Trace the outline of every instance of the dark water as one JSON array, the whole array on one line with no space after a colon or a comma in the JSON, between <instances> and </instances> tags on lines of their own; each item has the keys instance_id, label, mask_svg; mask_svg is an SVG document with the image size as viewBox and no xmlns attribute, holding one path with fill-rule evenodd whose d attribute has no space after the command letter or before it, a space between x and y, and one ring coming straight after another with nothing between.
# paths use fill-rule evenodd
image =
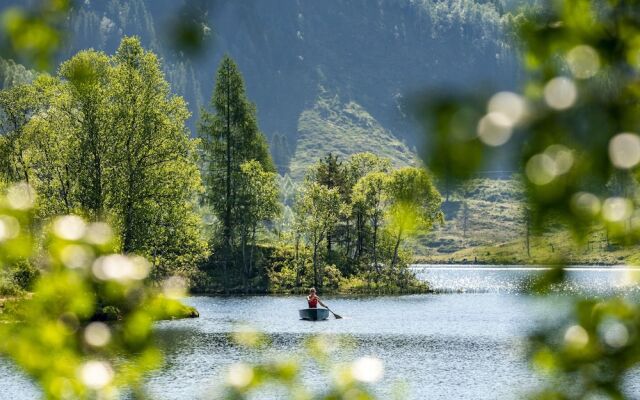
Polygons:
<instances>
[{"instance_id":1,"label":"dark water","mask_svg":"<svg viewBox=\"0 0 640 400\"><path fill-rule=\"evenodd\" d=\"M193 297L186 301L197 307L202 317L198 319L158 323L159 344L165 349L167 365L148 380L148 388L153 399L197 399L214 398L227 366L238 361L250 362L261 357L257 352L239 347L230 342L229 334L239 329L239 323L250 323L252 327L267 333L273 344L269 352L279 354L300 351L302 341L312 335L346 335L353 341L349 349L337 354L338 361L369 355L379 357L384 363L386 373L376 389L382 398L389 398L399 385L404 387L407 399L519 399L543 381L528 368L523 340L530 329L560 317L571 293L608 294L614 292L626 294L635 293L637 285L633 284L633 272L626 269L576 269L569 272L570 279L553 298L540 299L524 295L520 290L538 271L527 268L486 268L418 266L416 270L419 276L430 281L442 294L368 298L325 298L326 302L346 319L317 322L299 321L297 310L305 305L304 299L297 297L255 297L233 298ZM0 359L0 399L38 398L37 389ZM311 387L321 388L328 382L309 372L307 381ZM632 383L628 386L631 396L639 386ZM274 393L257 398L276 397Z\"/></svg>"}]
</instances>

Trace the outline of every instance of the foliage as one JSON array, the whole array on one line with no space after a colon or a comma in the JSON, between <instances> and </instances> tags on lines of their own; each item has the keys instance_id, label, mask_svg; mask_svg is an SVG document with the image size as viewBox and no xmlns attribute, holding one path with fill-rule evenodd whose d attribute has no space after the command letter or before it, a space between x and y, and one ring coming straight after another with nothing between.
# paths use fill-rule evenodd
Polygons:
<instances>
[{"instance_id":1,"label":"foliage","mask_svg":"<svg viewBox=\"0 0 640 400\"><path fill-rule=\"evenodd\" d=\"M28 9L20 7L11 7L3 11L0 17L3 34L1 43L4 54L10 54L34 63L41 69L45 69L51 66L51 62L56 52L62 47L64 36L63 25L71 6L71 0L43 0L39 6Z\"/></svg>"},{"instance_id":2,"label":"foliage","mask_svg":"<svg viewBox=\"0 0 640 400\"><path fill-rule=\"evenodd\" d=\"M535 228L563 223L580 243L597 227L604 226L608 236L623 244L635 244L638 238L637 201L634 195L619 186L629 186L629 175L636 176L640 155L640 137L638 133L638 38L640 34L640 22L637 2L571 0L551 3L541 12L520 21L519 29L523 44L523 60L529 71L523 95L504 92L493 95L486 105L477 96L467 99L445 96L429 103L424 110L438 137L429 155L434 170L451 178L469 177L485 158L496 153L488 150L509 147L519 150L518 161L526 177L526 192ZM622 376L638 364L637 335L633 334L639 316L635 302L616 299L594 300L577 299L567 322L532 337L532 359L535 365L553 376L552 384L535 396L546 399L572 399L597 397L624 398ZM534 287L542 293L565 275L555 268Z\"/></svg>"},{"instance_id":3,"label":"foliage","mask_svg":"<svg viewBox=\"0 0 640 400\"><path fill-rule=\"evenodd\" d=\"M315 287L321 288L324 281L324 267L321 263L319 256L320 246L326 236L335 226L343 209L338 189L325 186L316 182L311 182L303 188L296 203L296 228L311 246L312 251L313 279Z\"/></svg>"},{"instance_id":4,"label":"foliage","mask_svg":"<svg viewBox=\"0 0 640 400\"><path fill-rule=\"evenodd\" d=\"M154 257L154 277L161 278L178 271L188 276L207 253L206 243L201 237L201 222L194 209L196 197L202 189L195 158L195 142L189 138L184 124L188 114L184 101L171 93L160 69L159 61L154 54L143 49L136 38L125 38L113 57L90 50L81 52L62 64L57 77L40 76L32 83L19 85L0 91L0 103L2 130L0 149L2 153L1 179L6 182L27 181L40 195L37 206L38 221L45 221L56 215L75 213L93 220L109 220L120 234L119 241L122 250Z\"/></svg>"},{"instance_id":5,"label":"foliage","mask_svg":"<svg viewBox=\"0 0 640 400\"><path fill-rule=\"evenodd\" d=\"M0 326L0 353L10 358L39 384L47 398L117 397L122 389L131 389L136 397L143 395L142 385L145 373L159 366L162 354L155 348L152 332L152 321L185 312L184 306L175 300L158 294L143 284L151 266L145 259L136 256L130 257L113 253L116 247L109 227L103 223L88 223L76 216L59 217L52 221L45 239L46 244L40 257L30 257L32 250L29 229L32 216L31 208L35 203L32 192L24 185L10 188L7 196L0 199L0 269L8 268L19 259L28 258L41 260L43 272L33 287L33 295L8 309L12 322ZM118 325L107 325L95 320L110 312L117 313L119 320ZM166 291L171 296L176 291Z\"/></svg>"},{"instance_id":6,"label":"foliage","mask_svg":"<svg viewBox=\"0 0 640 400\"><path fill-rule=\"evenodd\" d=\"M345 286L356 287L350 283L363 279L367 282L366 288L373 291L392 293L426 290L425 286L417 284L416 279L406 268L413 257L400 245L417 232L425 234L436 224L443 222L440 210L441 198L428 173L421 168L407 167L390 171L392 161L367 153L356 153L344 162L330 153L318 161L308 172L295 205L296 225L293 233L295 242L295 257L284 264L288 267L270 271L270 277L290 284L293 277L298 285L304 282L306 261L298 257L306 244L310 248L314 279L313 285L321 289L323 282L322 276L325 266L334 265L338 267L341 284L333 290L342 291ZM301 246L299 235L305 239ZM359 292L364 291L363 287L358 287Z\"/></svg>"},{"instance_id":7,"label":"foliage","mask_svg":"<svg viewBox=\"0 0 640 400\"><path fill-rule=\"evenodd\" d=\"M640 313L637 304L624 299L612 299L599 301L582 299L574 303L570 318L561 325L548 329L541 329L531 336L530 351L532 363L539 372L550 377L551 385L532 398L541 399L581 399L596 396L618 399L627 398L622 390L629 369L640 362L638 343L633 334L640 328L638 316Z\"/></svg>"},{"instance_id":8,"label":"foliage","mask_svg":"<svg viewBox=\"0 0 640 400\"><path fill-rule=\"evenodd\" d=\"M238 224L241 247L244 284L244 291L248 292L248 284L247 279L254 275L254 250L257 244L257 230L260 225L272 221L279 215L281 208L279 201L279 189L275 173L264 170L261 163L255 160L244 162L240 167L241 174L237 190L239 214L236 223Z\"/></svg>"},{"instance_id":9,"label":"foliage","mask_svg":"<svg viewBox=\"0 0 640 400\"><path fill-rule=\"evenodd\" d=\"M207 188L207 200L222 227L220 246L223 268L223 283L226 292L231 285L229 277L242 267L241 275L245 283L250 276L249 261L244 253L248 232L253 231L257 223L275 216L273 204L260 211L256 202L260 200L256 196L264 189L266 193L274 194L267 187L261 188L251 187L253 178L260 178L262 183L272 188L275 183L275 175L262 175L259 169L269 174L275 170L264 135L259 131L255 107L246 97L243 79L236 64L229 56L225 56L221 62L217 72L215 88L211 100L211 107L215 113L203 111L200 126L203 147L204 175ZM246 207L253 207L249 214L245 214ZM253 160L257 164L244 164ZM247 206L248 202L257 206ZM251 179L246 178L253 175Z\"/></svg>"}]
</instances>

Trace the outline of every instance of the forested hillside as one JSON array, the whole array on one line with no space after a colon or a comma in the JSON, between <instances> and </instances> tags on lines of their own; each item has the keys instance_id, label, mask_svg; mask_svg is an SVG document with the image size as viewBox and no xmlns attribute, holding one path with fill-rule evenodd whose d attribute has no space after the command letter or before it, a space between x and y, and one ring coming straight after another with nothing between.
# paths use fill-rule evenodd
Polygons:
<instances>
[{"instance_id":1,"label":"forested hillside","mask_svg":"<svg viewBox=\"0 0 640 400\"><path fill-rule=\"evenodd\" d=\"M227 53L236 60L247 82L247 92L256 104L261 128L269 138L277 132L287 138L286 146L293 150L299 135L298 122L303 111L313 108L322 87L339 95L343 101L357 103L388 131L411 144L418 144L417 132L411 120L406 100L414 90L439 87L471 89L490 84L498 88L514 88L518 79L518 68L514 51L507 32L511 15L502 13L513 8L512 2L459 0L453 2L396 0L374 2L363 0L334 0L331 7L315 2L267 0L196 2L160 0L104 1L88 0L78 2L70 20L70 45L60 59L65 59L81 49L88 48L113 52L123 35L139 35L144 46L162 55L165 72L174 90L187 99L192 116L189 124L194 132L200 108L211 93L214 70L223 54ZM198 57L171 48L171 22L195 19L199 22L207 38L204 50Z\"/></svg>"},{"instance_id":2,"label":"forested hillside","mask_svg":"<svg viewBox=\"0 0 640 400\"><path fill-rule=\"evenodd\" d=\"M187 122L193 136L197 134L197 121L213 89L215 71L224 53L234 58L245 79L248 97L256 104L259 127L270 140L270 149L279 174L289 173L295 182L300 180L308 167L329 151L343 157L365 150L390 159L396 167L414 164L423 138L413 121L410 99L417 91L428 93L446 87L448 91L486 88L515 88L520 74L509 29L515 10L522 5L519 1L456 0L447 2L426 0L334 0L331 7L311 1L264 0L199 2L160 0L87 0L77 2L68 22L70 40L58 60L66 60L80 50L90 48L113 54L124 35L137 35L145 46L160 56L164 72L173 92L183 96L192 115ZM486 235L496 226L492 218L510 218L511 213L487 212L483 207L487 201L470 193L464 214L455 196L444 204L447 222L435 244L429 236L418 249L422 254L427 245L445 253L467 246L483 245L510 238L515 232L508 221L501 225L506 235ZM206 38L200 53L180 52L172 45L173 27L185 21L196 21ZM33 79L34 73L9 61L2 61L0 72L4 87ZM516 209L518 199L510 199L504 207ZM502 189L502 182L487 181L487 185ZM470 224L468 233L459 227Z\"/></svg>"}]
</instances>

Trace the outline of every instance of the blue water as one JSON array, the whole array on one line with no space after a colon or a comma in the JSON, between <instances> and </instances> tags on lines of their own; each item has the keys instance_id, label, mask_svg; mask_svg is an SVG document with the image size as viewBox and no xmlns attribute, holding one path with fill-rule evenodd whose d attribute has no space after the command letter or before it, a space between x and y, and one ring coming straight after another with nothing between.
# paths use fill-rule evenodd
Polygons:
<instances>
[{"instance_id":1,"label":"blue water","mask_svg":"<svg viewBox=\"0 0 640 400\"><path fill-rule=\"evenodd\" d=\"M568 283L558 288L553 298L541 298L524 295L521 289L539 271L528 268L486 268L419 266L415 270L421 278L428 279L440 294L384 297L344 298L325 297L325 302L345 319L311 322L298 320L297 309L304 307L304 299L299 297L264 296L256 297L191 297L185 301L197 307L201 315L198 319L162 322L157 325L158 342L165 352L166 366L149 378L147 387L153 399L214 399L228 365L239 361L251 362L265 356L254 350L247 350L232 343L228 337L244 323L266 333L271 341L270 355L289 354L301 351L301 342L314 335L347 336L352 345L336 354L337 361L347 361L365 355L378 356L384 363L386 373L375 389L381 398L388 398L400 384L409 399L518 399L544 382L527 366L524 339L531 329L561 317L572 293L600 295L613 293L634 294L637 288L632 278L635 272L624 269L573 269ZM37 389L5 361L0 360L0 399L38 399ZM312 373L304 380L313 388L321 388L328 382L320 374ZM628 385L631 397L640 387L632 378ZM276 391L255 398L277 398Z\"/></svg>"}]
</instances>

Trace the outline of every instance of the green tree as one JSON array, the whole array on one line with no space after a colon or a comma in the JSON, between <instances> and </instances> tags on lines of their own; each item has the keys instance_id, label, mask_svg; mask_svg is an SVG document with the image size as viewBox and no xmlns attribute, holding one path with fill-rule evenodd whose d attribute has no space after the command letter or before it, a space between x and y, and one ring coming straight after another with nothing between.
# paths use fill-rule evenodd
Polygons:
<instances>
[{"instance_id":1,"label":"green tree","mask_svg":"<svg viewBox=\"0 0 640 400\"><path fill-rule=\"evenodd\" d=\"M330 189L336 189L345 203L348 203L349 189L347 182L346 170L341 160L340 162L338 155L329 154L319 160L315 166L311 168L311 172L307 178ZM331 263L332 256L334 237L335 232L331 230L326 233L327 258Z\"/></svg>"},{"instance_id":2,"label":"green tree","mask_svg":"<svg viewBox=\"0 0 640 400\"><path fill-rule=\"evenodd\" d=\"M8 156L2 158L3 176L4 181L27 181L41 195L37 209L39 217L46 219L56 215L74 213L83 215L92 220L109 220L120 234L121 249L125 252L143 254L164 262L163 271L192 269L207 253L195 204L202 187L195 157L196 142L190 139L185 123L189 115L183 100L172 94L160 68L160 63L154 54L144 50L136 38L125 38L114 57L92 51L84 51L62 64L59 77L40 76L32 83L0 91L0 105L4 110L1 117L3 132L0 141L0 151Z\"/></svg>"},{"instance_id":3,"label":"green tree","mask_svg":"<svg viewBox=\"0 0 640 400\"><path fill-rule=\"evenodd\" d=\"M39 93L40 100L35 100L41 104L41 111L31 117L24 129L24 152L29 171L29 184L38 191L39 197L37 214L40 219L45 219L57 215L76 213L80 214L84 213L78 201L82 187L78 185L78 157L79 149L76 125L76 121L80 114L71 111L72 96L63 83L58 79L44 75L37 78L32 85L33 93Z\"/></svg>"},{"instance_id":4,"label":"green tree","mask_svg":"<svg viewBox=\"0 0 640 400\"><path fill-rule=\"evenodd\" d=\"M35 93L32 86L27 84L23 84L0 91L0 159L1 177L6 183L24 181L28 183L30 179L29 168L25 153L27 145L23 136L25 126L28 122L31 115L35 114L38 108Z\"/></svg>"},{"instance_id":5,"label":"green tree","mask_svg":"<svg viewBox=\"0 0 640 400\"><path fill-rule=\"evenodd\" d=\"M322 266L319 259L319 247L326 238L328 233L332 231L338 222L344 205L341 201L339 191L335 188L329 188L316 182L312 182L305 185L300 193L296 203L296 209L297 225L312 247L313 251L314 286L321 290L322 285L323 273Z\"/></svg>"},{"instance_id":6,"label":"green tree","mask_svg":"<svg viewBox=\"0 0 640 400\"><path fill-rule=\"evenodd\" d=\"M407 167L393 171L389 177L387 188L390 204L387 211L388 227L395 240L393 255L390 266L392 270L397 266L399 245L406 236L410 236L419 230L423 232L430 230L434 224L443 222L444 216L440 208L442 201L442 197L434 185L431 176L422 168Z\"/></svg>"},{"instance_id":7,"label":"green tree","mask_svg":"<svg viewBox=\"0 0 640 400\"><path fill-rule=\"evenodd\" d=\"M379 276L380 272L380 265L378 261L378 245L379 231L382 225L384 216L387 195L386 190L388 183L388 175L383 172L373 172L361 178L356 184L353 189L353 209L357 216L369 221L372 231L372 242L371 246L372 258L372 264ZM364 238L359 236L359 247L364 247Z\"/></svg>"},{"instance_id":8,"label":"green tree","mask_svg":"<svg viewBox=\"0 0 640 400\"><path fill-rule=\"evenodd\" d=\"M353 197L355 191L355 187L360 179L371 173L382 172L388 172L391 168L391 161L386 158L380 157L372 153L366 152L353 154L348 160L346 166L346 176L347 184L351 189ZM367 215L365 215L366 209L361 202L356 206L356 199L350 198L353 205L352 209L352 213L346 221L346 236L345 240L346 254L351 254L351 247L352 237L355 236L355 258L357 263L362 255L365 243L365 228ZM353 234L350 231L355 230Z\"/></svg>"},{"instance_id":9,"label":"green tree","mask_svg":"<svg viewBox=\"0 0 640 400\"><path fill-rule=\"evenodd\" d=\"M105 197L107 189L109 169L106 165L111 155L110 141L114 136L107 133L111 128L112 116L110 98L110 90L113 86L109 80L110 60L104 53L89 50L80 52L60 67L60 77L67 82L67 88L71 94L71 99L63 109L72 117L75 131L74 135L78 141L76 162L78 184L83 188L78 197L82 209L94 218L100 219L104 217Z\"/></svg>"},{"instance_id":10,"label":"green tree","mask_svg":"<svg viewBox=\"0 0 640 400\"><path fill-rule=\"evenodd\" d=\"M257 230L260 225L272 220L278 216L281 210L281 204L279 200L279 189L276 172L264 171L261 163L255 160L245 162L241 166L241 179L238 183L238 196L239 218L237 222L239 227L243 270L243 284L245 293L248 292L248 281L253 274L254 258L257 236ZM247 247L251 248L247 255Z\"/></svg>"},{"instance_id":11,"label":"green tree","mask_svg":"<svg viewBox=\"0 0 640 400\"><path fill-rule=\"evenodd\" d=\"M229 289L228 274L234 263L237 240L237 222L240 216L240 210L237 192L241 175L241 166L245 161L255 160L259 162L265 171L275 171L264 135L259 131L255 107L246 97L243 79L236 64L229 56L225 56L221 62L217 72L215 89L210 103L214 113L203 110L200 125L200 134L203 140L205 179L207 190L207 198L222 225L223 275L225 291Z\"/></svg>"}]
</instances>

